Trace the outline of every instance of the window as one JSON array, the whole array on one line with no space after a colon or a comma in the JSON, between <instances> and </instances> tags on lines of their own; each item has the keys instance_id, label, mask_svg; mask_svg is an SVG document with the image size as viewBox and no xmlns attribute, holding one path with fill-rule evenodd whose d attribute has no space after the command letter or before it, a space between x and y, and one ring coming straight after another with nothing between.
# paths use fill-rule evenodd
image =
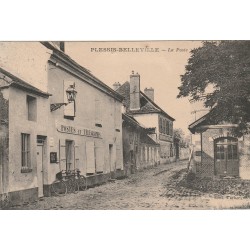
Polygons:
<instances>
[{"instance_id":1,"label":"window","mask_svg":"<svg viewBox=\"0 0 250 250\"><path fill-rule=\"evenodd\" d=\"M27 104L28 116L28 120L31 121L36 121L37 119L37 102L36 98L31 96L27 96L27 100L26 98Z\"/></svg>"},{"instance_id":2,"label":"window","mask_svg":"<svg viewBox=\"0 0 250 250\"><path fill-rule=\"evenodd\" d=\"M163 122L162 127L163 127L162 132L164 135L166 132L166 120L164 119L162 119L162 124Z\"/></svg>"},{"instance_id":3,"label":"window","mask_svg":"<svg viewBox=\"0 0 250 250\"><path fill-rule=\"evenodd\" d=\"M24 173L31 172L31 165L30 160L31 162L30 155L30 136L31 135L22 133L21 136L21 172Z\"/></svg>"},{"instance_id":4,"label":"window","mask_svg":"<svg viewBox=\"0 0 250 250\"><path fill-rule=\"evenodd\" d=\"M169 122L169 133L172 137L173 133L173 122Z\"/></svg>"},{"instance_id":5,"label":"window","mask_svg":"<svg viewBox=\"0 0 250 250\"><path fill-rule=\"evenodd\" d=\"M162 126L162 118L160 116L159 121L159 131L161 134L163 129Z\"/></svg>"},{"instance_id":6,"label":"window","mask_svg":"<svg viewBox=\"0 0 250 250\"><path fill-rule=\"evenodd\" d=\"M216 160L237 160L238 158L238 154L237 139L233 138L220 138L216 140L215 145L215 154Z\"/></svg>"},{"instance_id":7,"label":"window","mask_svg":"<svg viewBox=\"0 0 250 250\"><path fill-rule=\"evenodd\" d=\"M166 123L166 134L169 135L170 135L170 125L169 121L166 121L167 125Z\"/></svg>"},{"instance_id":8,"label":"window","mask_svg":"<svg viewBox=\"0 0 250 250\"><path fill-rule=\"evenodd\" d=\"M223 145L216 145L216 159L220 160L224 160L225 158L225 146Z\"/></svg>"}]
</instances>

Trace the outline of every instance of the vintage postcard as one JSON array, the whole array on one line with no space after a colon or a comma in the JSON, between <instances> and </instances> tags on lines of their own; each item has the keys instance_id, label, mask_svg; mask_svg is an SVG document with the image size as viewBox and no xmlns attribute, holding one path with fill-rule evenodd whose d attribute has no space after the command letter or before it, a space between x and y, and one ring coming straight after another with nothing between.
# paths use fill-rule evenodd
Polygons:
<instances>
[{"instance_id":1,"label":"vintage postcard","mask_svg":"<svg viewBox=\"0 0 250 250\"><path fill-rule=\"evenodd\" d=\"M0 42L0 208L11 210L184 210L237 209L250 208L250 138L249 134L250 110L250 89L249 85L250 41L87 41L78 42L62 41L38 41L36 42Z\"/></svg>"}]
</instances>

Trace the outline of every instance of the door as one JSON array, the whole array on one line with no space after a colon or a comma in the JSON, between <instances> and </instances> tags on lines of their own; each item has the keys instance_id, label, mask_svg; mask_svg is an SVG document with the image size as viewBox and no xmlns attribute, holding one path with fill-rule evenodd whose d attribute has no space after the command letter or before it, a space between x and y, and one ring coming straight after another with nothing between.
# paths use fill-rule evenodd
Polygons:
<instances>
[{"instance_id":1,"label":"door","mask_svg":"<svg viewBox=\"0 0 250 250\"><path fill-rule=\"evenodd\" d=\"M66 164L66 169L67 171L75 169L74 168L74 142L70 140L66 140L65 146Z\"/></svg>"},{"instance_id":2,"label":"door","mask_svg":"<svg viewBox=\"0 0 250 250\"><path fill-rule=\"evenodd\" d=\"M215 173L216 175L229 176L238 176L239 174L239 170L238 149L238 141L236 138L228 137L225 137L215 140Z\"/></svg>"},{"instance_id":3,"label":"door","mask_svg":"<svg viewBox=\"0 0 250 250\"><path fill-rule=\"evenodd\" d=\"M39 143L38 145L37 143L37 171L38 187L38 195L39 197L43 197L43 171L44 155L44 147L43 143Z\"/></svg>"}]
</instances>

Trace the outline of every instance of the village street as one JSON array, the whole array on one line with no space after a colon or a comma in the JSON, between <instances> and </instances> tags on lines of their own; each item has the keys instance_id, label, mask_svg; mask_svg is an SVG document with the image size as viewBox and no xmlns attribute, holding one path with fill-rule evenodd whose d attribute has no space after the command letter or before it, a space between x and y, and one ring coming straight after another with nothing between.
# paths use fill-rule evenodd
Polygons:
<instances>
[{"instance_id":1,"label":"village street","mask_svg":"<svg viewBox=\"0 0 250 250\"><path fill-rule=\"evenodd\" d=\"M43 199L36 202L10 208L11 209L60 209L65 210L70 209L101 210L105 209L114 210L131 210L135 209L140 210L146 210L191 209L222 209L242 207L250 203L250 199L246 199L229 196L225 196L218 194L206 194L184 188L175 189L175 179L182 175L179 173L184 173L188 162L184 161L160 166L144 170L135 174L125 179L107 183L103 185L80 192L76 194L68 194L63 197L44 197Z\"/></svg>"}]
</instances>

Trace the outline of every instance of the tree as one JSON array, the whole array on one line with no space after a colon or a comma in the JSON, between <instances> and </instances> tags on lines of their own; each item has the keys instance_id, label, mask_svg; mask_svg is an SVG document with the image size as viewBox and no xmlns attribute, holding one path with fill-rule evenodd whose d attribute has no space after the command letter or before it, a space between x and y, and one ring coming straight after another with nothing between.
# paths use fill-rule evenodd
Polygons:
<instances>
[{"instance_id":1,"label":"tree","mask_svg":"<svg viewBox=\"0 0 250 250\"><path fill-rule=\"evenodd\" d=\"M176 128L178 129L174 129L174 139L177 139L179 142L181 147L187 147L189 144L189 136L186 136L182 129L180 128Z\"/></svg>"},{"instance_id":2,"label":"tree","mask_svg":"<svg viewBox=\"0 0 250 250\"><path fill-rule=\"evenodd\" d=\"M227 122L239 125L235 132L236 134L241 135L249 132L249 128L247 124L250 120L250 41L211 41L207 42L203 42L202 46L191 51L191 55L185 68L185 74L181 76L181 84L177 98L185 97L189 96L191 100L196 100L203 99L205 107L210 107L211 109L207 117L208 122L215 124L223 122ZM212 91L208 92L209 87Z\"/></svg>"}]
</instances>

